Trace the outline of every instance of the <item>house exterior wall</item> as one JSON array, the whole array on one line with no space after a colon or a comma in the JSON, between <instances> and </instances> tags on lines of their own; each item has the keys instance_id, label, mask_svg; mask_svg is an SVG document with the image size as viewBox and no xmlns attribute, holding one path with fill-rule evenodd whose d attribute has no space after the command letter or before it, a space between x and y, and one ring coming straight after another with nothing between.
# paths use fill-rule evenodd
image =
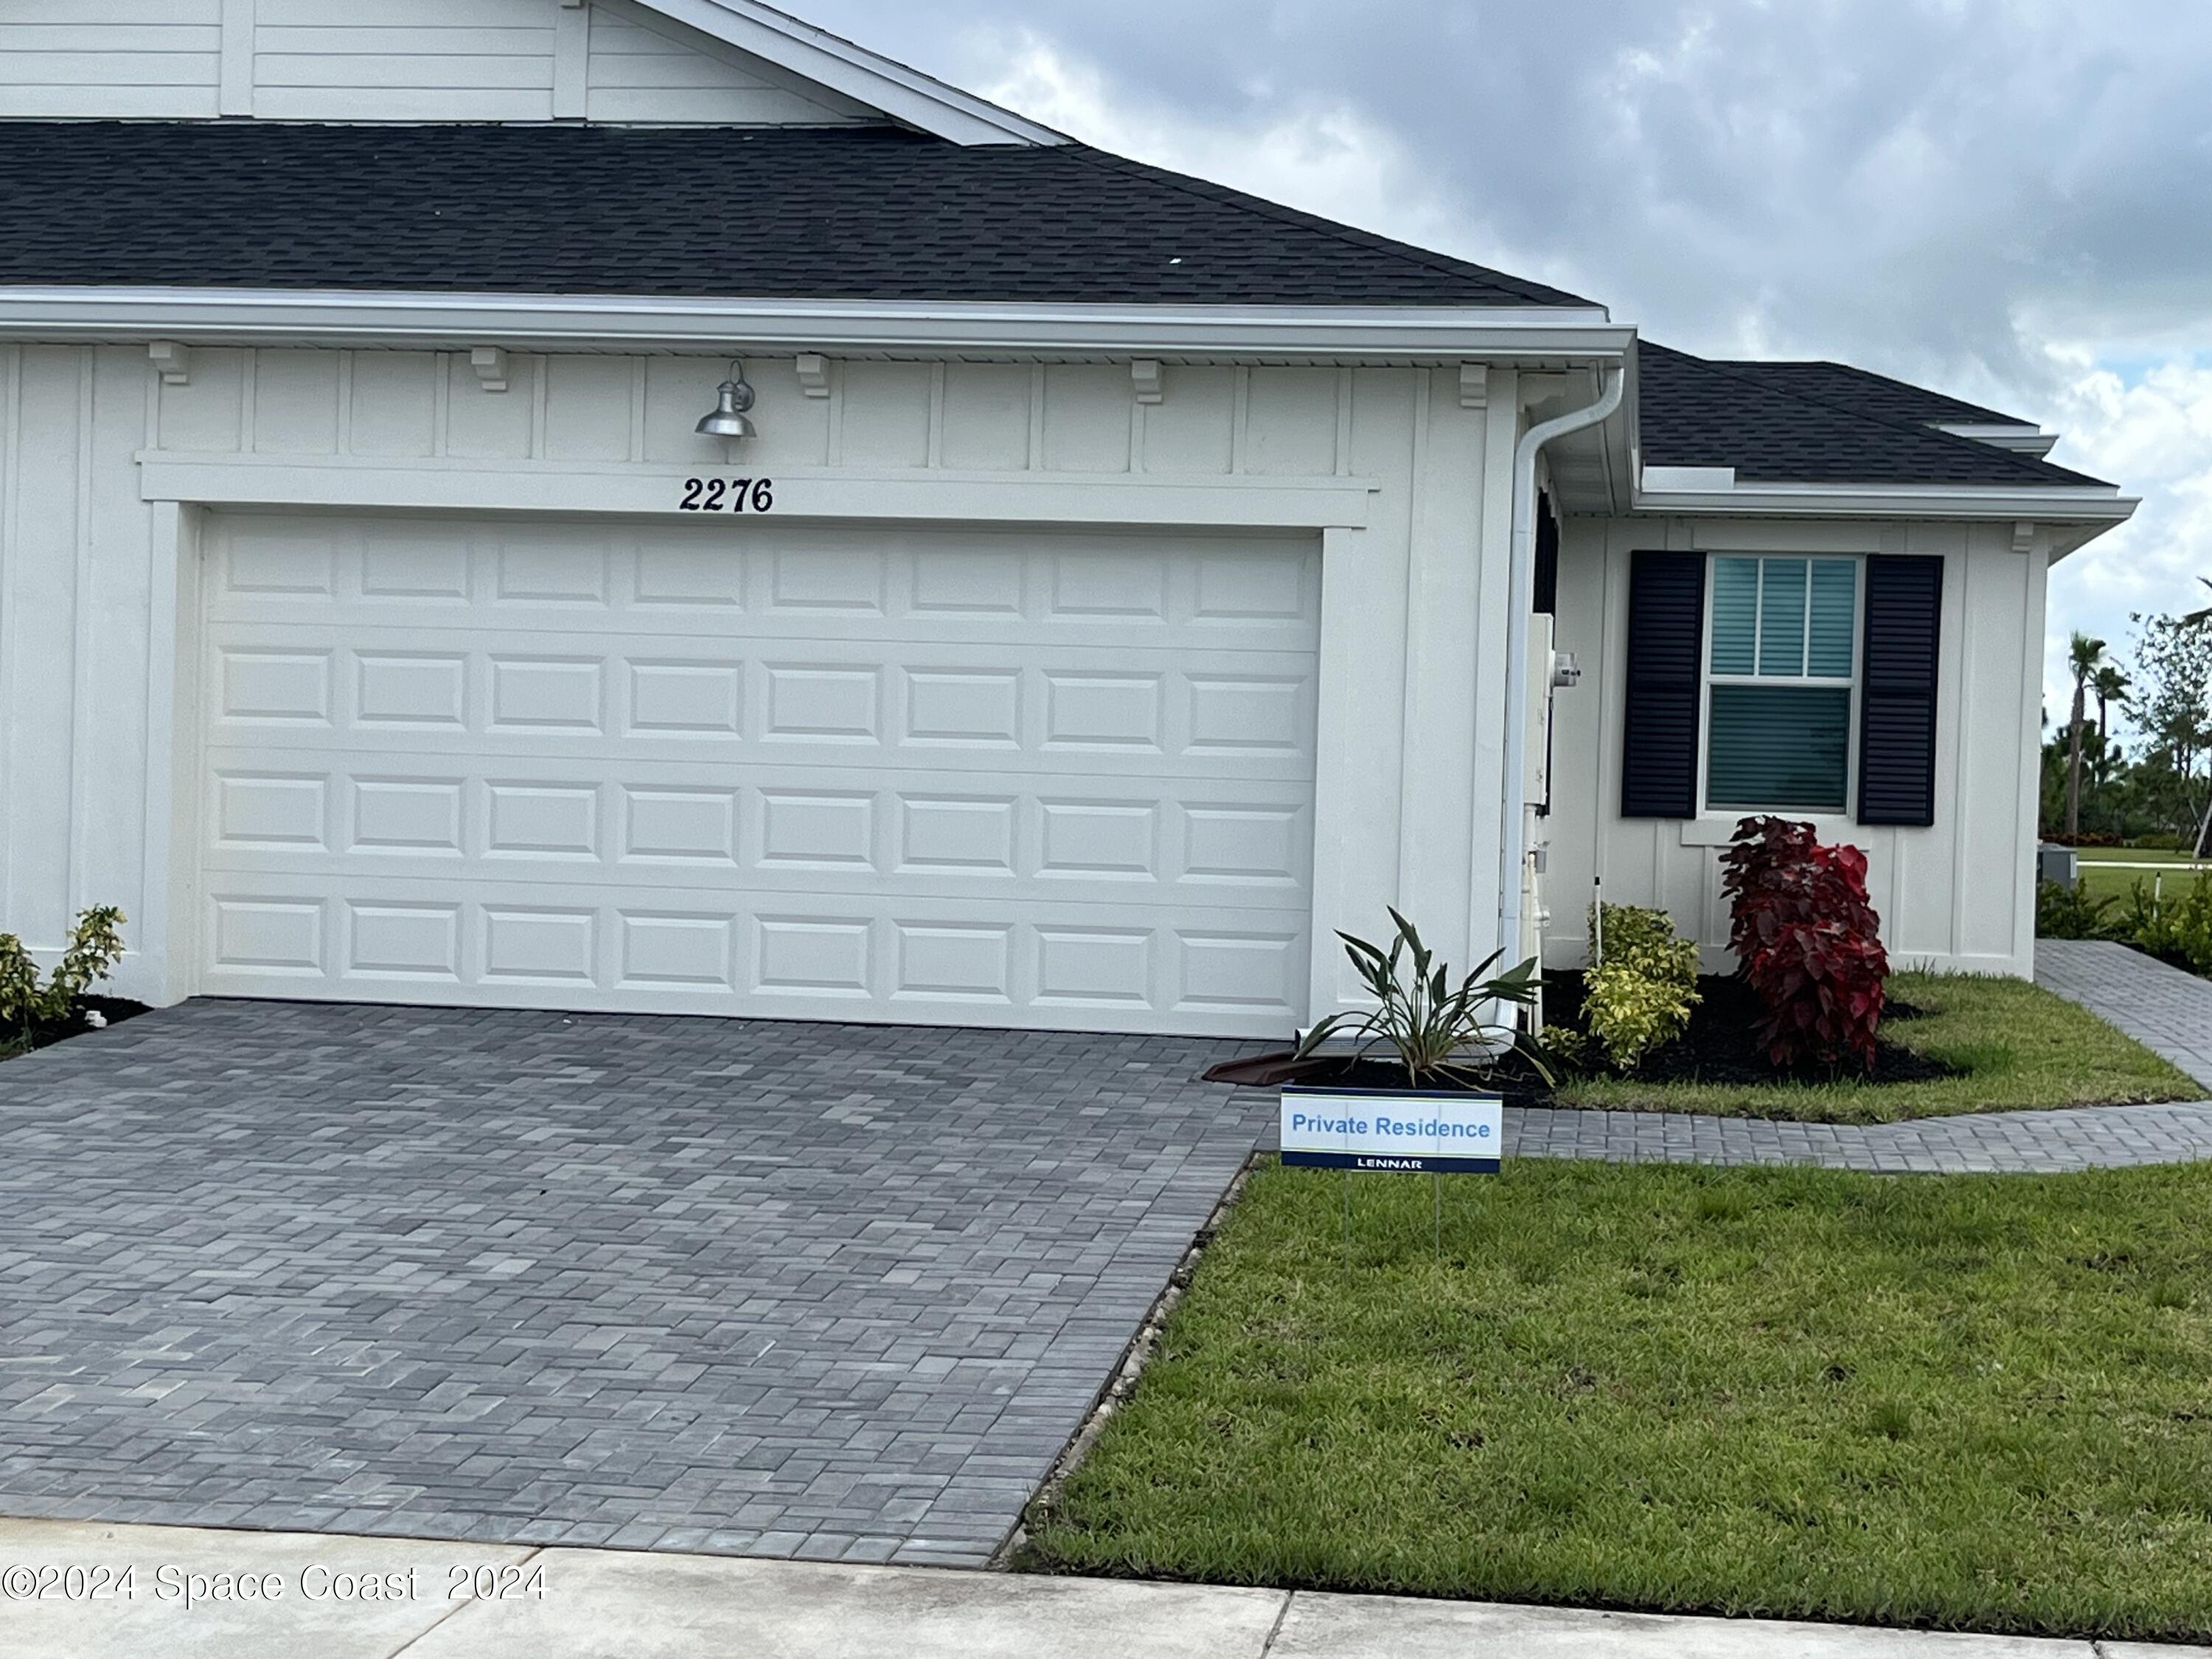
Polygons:
<instances>
[{"instance_id":1,"label":"house exterior wall","mask_svg":"<svg viewBox=\"0 0 2212 1659\"><path fill-rule=\"evenodd\" d=\"M194 989L172 963L170 900L192 838L178 823L197 750L179 666L194 659L198 520L232 499L360 507L674 514L685 471L729 470L720 444L692 431L726 368L719 358L604 355L509 357L507 392L484 391L465 352L194 348L185 384L162 383L141 345L0 348L0 927L51 951L80 908L119 902L132 918L123 993L166 1001ZM796 515L814 521L1141 525L1272 523L1315 531L1323 549L1314 934L1377 932L1395 903L1455 962L1486 954L1495 929L1505 540L1516 398L1511 370L1492 371L1488 410L1462 406L1456 374L1421 369L1168 366L1162 403L1137 402L1127 363L832 362L826 397L807 397L789 359L749 361L761 434L736 470L775 475ZM1316 949L1310 1012L1327 1012L1358 994L1338 951Z\"/></svg>"},{"instance_id":2,"label":"house exterior wall","mask_svg":"<svg viewBox=\"0 0 2212 1659\"><path fill-rule=\"evenodd\" d=\"M1869 854L1870 889L1893 963L2028 976L2033 967L2033 853L2037 832L2035 773L2046 564L2043 547L2015 553L2011 524L1794 522L1656 518L1570 518L1562 527L1557 648L1577 654L1586 678L1557 698L1545 952L1552 966L1583 962L1587 909L1599 878L1608 902L1665 908L1705 948L1709 969L1730 966L1718 860L1738 813L1686 821L1622 817L1620 794L1630 558L1638 548L1778 553L1942 555L1945 560L1938 690L1936 821L1930 828L1863 827L1846 817L1814 818L1824 840L1850 842Z\"/></svg>"},{"instance_id":3,"label":"house exterior wall","mask_svg":"<svg viewBox=\"0 0 2212 1659\"><path fill-rule=\"evenodd\" d=\"M222 115L317 121L589 121L663 125L838 125L880 120L876 112L625 0L566 5L560 0L386 0L369 14L326 0L27 0L0 21L0 117L58 118L211 118Z\"/></svg>"}]
</instances>

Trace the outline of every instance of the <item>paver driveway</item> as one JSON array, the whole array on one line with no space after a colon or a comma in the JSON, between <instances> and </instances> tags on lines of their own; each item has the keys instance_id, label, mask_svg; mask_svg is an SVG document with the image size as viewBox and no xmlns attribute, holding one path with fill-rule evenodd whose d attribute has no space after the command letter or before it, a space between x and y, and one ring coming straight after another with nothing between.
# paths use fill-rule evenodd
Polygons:
<instances>
[{"instance_id":1,"label":"paver driveway","mask_svg":"<svg viewBox=\"0 0 2212 1659\"><path fill-rule=\"evenodd\" d=\"M1265 1123L1273 1097L1191 1081L1231 1046L1188 1040L198 1000L0 1066L0 1513L864 1559L981 1562L1006 1535Z\"/></svg>"}]
</instances>

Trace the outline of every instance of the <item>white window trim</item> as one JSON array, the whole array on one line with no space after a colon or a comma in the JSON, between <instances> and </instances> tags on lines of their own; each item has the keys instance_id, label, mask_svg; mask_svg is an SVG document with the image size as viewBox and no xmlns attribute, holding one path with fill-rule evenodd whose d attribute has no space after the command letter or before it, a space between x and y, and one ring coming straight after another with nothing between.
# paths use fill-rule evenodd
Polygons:
<instances>
[{"instance_id":1,"label":"white window trim","mask_svg":"<svg viewBox=\"0 0 2212 1659\"><path fill-rule=\"evenodd\" d=\"M1700 673L1697 793L1699 823L1724 821L1731 829L1740 817L1770 812L1807 818L1817 823L1856 823L1854 808L1859 781L1859 741L1866 592L1865 555L1736 550L1707 550L1699 653ZM1711 732L1711 693L1715 684L1797 687L1847 688L1850 693L1843 804L1833 809L1779 805L1715 805L1708 798L1708 763ZM1810 563L1820 561L1847 561L1855 566L1854 607L1851 635L1852 671L1849 678L1805 675L1717 674L1711 670L1717 562L1724 558L1800 560L1808 564L1805 627L1807 631L1805 660L1809 661ZM1763 570L1755 613L1753 661L1757 665L1764 626Z\"/></svg>"}]
</instances>

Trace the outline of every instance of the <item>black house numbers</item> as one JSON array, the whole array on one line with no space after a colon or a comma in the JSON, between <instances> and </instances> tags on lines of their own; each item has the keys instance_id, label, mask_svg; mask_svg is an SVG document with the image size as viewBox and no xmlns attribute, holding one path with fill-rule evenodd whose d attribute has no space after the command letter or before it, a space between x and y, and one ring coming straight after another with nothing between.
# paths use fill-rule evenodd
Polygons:
<instances>
[{"instance_id":1,"label":"black house numbers","mask_svg":"<svg viewBox=\"0 0 2212 1659\"><path fill-rule=\"evenodd\" d=\"M684 511L767 514L774 509L773 480L769 478L686 478L678 507Z\"/></svg>"}]
</instances>

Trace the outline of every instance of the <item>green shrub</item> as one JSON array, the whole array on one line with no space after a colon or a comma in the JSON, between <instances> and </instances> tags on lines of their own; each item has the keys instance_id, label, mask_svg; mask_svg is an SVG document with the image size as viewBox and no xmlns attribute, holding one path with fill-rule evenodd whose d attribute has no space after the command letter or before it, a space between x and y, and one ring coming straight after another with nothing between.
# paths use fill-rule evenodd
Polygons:
<instances>
[{"instance_id":1,"label":"green shrub","mask_svg":"<svg viewBox=\"0 0 2212 1659\"><path fill-rule=\"evenodd\" d=\"M2084 883L2077 879L2072 885L2048 881L2038 883L2036 936L2057 939L2105 939L2113 937L2117 926L2106 915L2118 902L2117 895L2092 899Z\"/></svg>"},{"instance_id":2,"label":"green shrub","mask_svg":"<svg viewBox=\"0 0 2212 1659\"><path fill-rule=\"evenodd\" d=\"M1698 945L1675 937L1672 918L1663 910L1611 904L1591 906L1590 951L1593 964L1584 971L1583 1023L1614 1066L1632 1071L1652 1051L1680 1036L1686 1028L1692 1006L1699 1000L1695 988L1698 966Z\"/></svg>"},{"instance_id":3,"label":"green shrub","mask_svg":"<svg viewBox=\"0 0 2212 1659\"><path fill-rule=\"evenodd\" d=\"M2127 915L2120 934L2148 953L2202 975L2212 975L2212 876L2199 875L2175 894L2172 883L2161 896L2157 885L2137 878L2131 885Z\"/></svg>"},{"instance_id":4,"label":"green shrub","mask_svg":"<svg viewBox=\"0 0 2212 1659\"><path fill-rule=\"evenodd\" d=\"M120 930L126 919L119 908L100 906L81 913L71 932L61 962L44 982L29 952L16 935L0 933L0 1045L27 1046L40 1028L67 1020L78 998L93 984L104 980L125 952Z\"/></svg>"}]
</instances>

